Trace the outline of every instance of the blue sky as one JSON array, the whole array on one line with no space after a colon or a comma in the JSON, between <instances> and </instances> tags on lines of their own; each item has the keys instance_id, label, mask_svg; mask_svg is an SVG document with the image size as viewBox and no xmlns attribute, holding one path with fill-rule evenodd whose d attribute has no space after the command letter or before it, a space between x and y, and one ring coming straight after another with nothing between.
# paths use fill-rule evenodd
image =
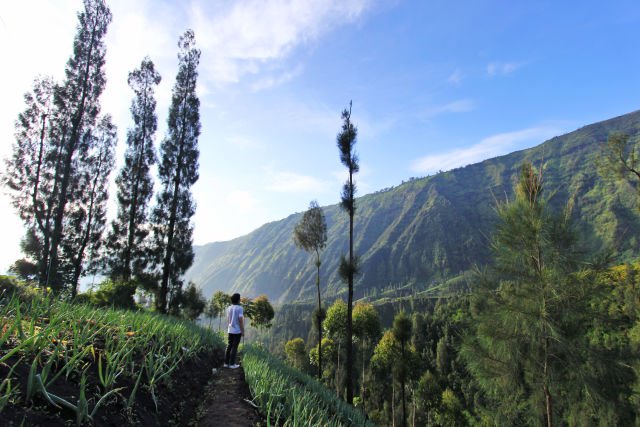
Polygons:
<instances>
[{"instance_id":1,"label":"blue sky","mask_svg":"<svg viewBox=\"0 0 640 427\"><path fill-rule=\"evenodd\" d=\"M230 239L248 233L262 224L305 210L313 198L323 205L337 203L344 174L335 143L341 111L353 100L353 119L360 131L356 148L361 158L361 173L356 177L360 195L398 184L406 178L431 174L539 144L549 138L588 124L638 109L640 6L636 1L541 1L255 0L217 1L207 0L108 0L114 16L107 38L107 88L102 98L103 112L112 114L119 128L119 161L122 155L132 93L126 84L126 76L148 54L164 78L158 90L159 141L163 139L171 88L175 80L177 38L187 28L193 28L202 54L198 92L201 100L200 181L192 188L199 207L194 218L196 244ZM6 61L0 71L0 138L0 155L6 158L11 149L14 120L23 108L22 97L37 74L50 74L60 79L71 50L80 0L25 0L0 3L0 54ZM17 258L22 226L2 195L0 219L5 225L0 271Z\"/></svg>"}]
</instances>

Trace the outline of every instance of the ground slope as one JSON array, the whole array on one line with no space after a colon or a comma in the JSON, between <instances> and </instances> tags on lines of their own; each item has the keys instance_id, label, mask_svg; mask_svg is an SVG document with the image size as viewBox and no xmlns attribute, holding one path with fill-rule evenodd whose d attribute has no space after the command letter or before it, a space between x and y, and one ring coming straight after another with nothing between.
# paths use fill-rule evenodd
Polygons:
<instances>
[{"instance_id":1,"label":"ground slope","mask_svg":"<svg viewBox=\"0 0 640 427\"><path fill-rule=\"evenodd\" d=\"M358 198L355 220L355 251L360 257L360 269L355 290L356 298L379 293L386 287L408 284L423 289L490 260L487 242L495 221L495 202L511 196L515 181L524 160L544 165L544 177L548 194L555 194L551 201L559 210L569 199L573 200L573 216L588 251L609 250L626 260L638 255L636 237L640 231L635 193L629 185L604 181L597 173L597 157L611 132L625 132L634 137L640 135L640 111L584 127L565 135L553 138L539 146L432 176L412 180L396 187ZM207 298L216 290L237 291L249 297L265 294L276 303L312 298L315 291L315 267L310 255L296 248L292 240L292 230L303 214L299 213L265 225L247 235L227 242L213 243L195 248L195 261L186 278L201 286ZM329 228L327 248L322 254L323 294L334 296L345 289L337 274L340 256L348 252L347 217L336 205L323 207Z\"/></svg>"}]
</instances>

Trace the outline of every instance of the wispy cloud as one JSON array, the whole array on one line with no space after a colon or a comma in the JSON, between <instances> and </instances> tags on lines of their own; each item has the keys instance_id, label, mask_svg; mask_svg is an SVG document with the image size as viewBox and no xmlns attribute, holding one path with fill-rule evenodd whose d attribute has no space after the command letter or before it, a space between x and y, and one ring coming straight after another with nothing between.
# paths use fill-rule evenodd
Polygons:
<instances>
[{"instance_id":1,"label":"wispy cloud","mask_svg":"<svg viewBox=\"0 0 640 427\"><path fill-rule=\"evenodd\" d=\"M490 77L499 76L504 76L512 73L526 65L526 62L502 62L498 61L489 63L486 68L487 73Z\"/></svg>"},{"instance_id":2,"label":"wispy cloud","mask_svg":"<svg viewBox=\"0 0 640 427\"><path fill-rule=\"evenodd\" d=\"M240 190L235 190L227 194L226 198L226 202L227 206L231 207L234 211L242 214L251 212L256 205L256 201L254 197L251 192Z\"/></svg>"},{"instance_id":3,"label":"wispy cloud","mask_svg":"<svg viewBox=\"0 0 640 427\"><path fill-rule=\"evenodd\" d=\"M327 186L322 182L314 177L286 171L282 171L276 172L268 170L266 172L268 182L265 187L267 190L282 193L318 193L324 191Z\"/></svg>"},{"instance_id":4,"label":"wispy cloud","mask_svg":"<svg viewBox=\"0 0 640 427\"><path fill-rule=\"evenodd\" d=\"M524 129L517 131L493 135L483 139L478 143L467 148L455 149L448 152L425 156L414 161L410 167L412 171L423 174L449 170L454 168L479 162L483 160L505 154L515 149L534 145L542 142L556 135L560 134L563 130L556 126L538 126Z\"/></svg>"},{"instance_id":5,"label":"wispy cloud","mask_svg":"<svg viewBox=\"0 0 640 427\"><path fill-rule=\"evenodd\" d=\"M262 150L265 148L265 144L254 137L242 135L231 135L225 139L227 144L246 150Z\"/></svg>"},{"instance_id":6,"label":"wispy cloud","mask_svg":"<svg viewBox=\"0 0 640 427\"><path fill-rule=\"evenodd\" d=\"M475 110L475 104L473 100L469 99L462 99L460 100L453 101L446 104L434 106L426 109L421 114L422 118L431 118L438 115L444 114L469 112Z\"/></svg>"},{"instance_id":7,"label":"wispy cloud","mask_svg":"<svg viewBox=\"0 0 640 427\"><path fill-rule=\"evenodd\" d=\"M446 79L449 83L457 86L461 84L462 80L462 74L461 70L457 69Z\"/></svg>"},{"instance_id":8,"label":"wispy cloud","mask_svg":"<svg viewBox=\"0 0 640 427\"><path fill-rule=\"evenodd\" d=\"M255 82L251 85L251 89L255 92L270 89L277 86L281 85L293 79L301 74L303 69L302 65L298 65L292 69L284 72L277 75L273 75L264 77Z\"/></svg>"},{"instance_id":9,"label":"wispy cloud","mask_svg":"<svg viewBox=\"0 0 640 427\"><path fill-rule=\"evenodd\" d=\"M355 21L362 15L369 5L370 0L241 0L214 5L207 0L194 1L188 12L199 45L203 51L202 65L210 79L218 83L238 82L243 76L257 74L270 62L283 59L298 47L316 40L337 26Z\"/></svg>"}]
</instances>

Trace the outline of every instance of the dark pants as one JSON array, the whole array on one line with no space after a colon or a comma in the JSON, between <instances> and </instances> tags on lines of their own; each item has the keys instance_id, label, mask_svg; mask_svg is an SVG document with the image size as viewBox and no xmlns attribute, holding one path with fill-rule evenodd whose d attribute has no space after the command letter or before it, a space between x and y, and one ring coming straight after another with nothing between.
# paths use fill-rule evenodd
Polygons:
<instances>
[{"instance_id":1,"label":"dark pants","mask_svg":"<svg viewBox=\"0 0 640 427\"><path fill-rule=\"evenodd\" d=\"M237 353L238 346L241 340L242 334L234 334L228 333L228 344L226 349L225 358L225 363L228 365L234 365Z\"/></svg>"}]
</instances>

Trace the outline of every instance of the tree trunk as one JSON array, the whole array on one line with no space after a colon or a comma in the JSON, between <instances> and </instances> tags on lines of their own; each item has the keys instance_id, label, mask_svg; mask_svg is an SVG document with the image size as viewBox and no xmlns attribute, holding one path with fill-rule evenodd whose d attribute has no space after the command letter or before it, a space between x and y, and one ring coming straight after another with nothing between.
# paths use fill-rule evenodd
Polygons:
<instances>
[{"instance_id":1,"label":"tree trunk","mask_svg":"<svg viewBox=\"0 0 640 427\"><path fill-rule=\"evenodd\" d=\"M395 427L395 384L392 379L392 397L391 401L392 409L392 426Z\"/></svg>"},{"instance_id":2,"label":"tree trunk","mask_svg":"<svg viewBox=\"0 0 640 427\"><path fill-rule=\"evenodd\" d=\"M348 287L347 320L346 331L347 345L346 372L347 377L346 381L347 391L347 403L353 405L353 346L352 325L353 297L354 265L353 242L354 214L354 202L352 193L351 207L349 214L349 264ZM350 167L349 174L349 178L350 188L353 188L353 171Z\"/></svg>"},{"instance_id":3,"label":"tree trunk","mask_svg":"<svg viewBox=\"0 0 640 427\"><path fill-rule=\"evenodd\" d=\"M171 208L171 212L169 222L169 231L167 235L167 246L163 266L163 272L160 293L159 309L162 313L166 313L167 307L167 296L170 272L172 267L171 262L171 258L173 255L173 241L175 229L175 224L177 217L177 202L180 184L182 164L184 152L186 119L186 105L183 105L182 111L182 127L180 130L179 147L179 152L176 158L176 174L174 182L174 190ZM182 100L183 104L187 103L189 90L185 89ZM191 79L189 74L186 79L187 82Z\"/></svg>"},{"instance_id":4,"label":"tree trunk","mask_svg":"<svg viewBox=\"0 0 640 427\"><path fill-rule=\"evenodd\" d=\"M361 391L362 407L362 411L366 416L365 391L365 356L366 358L365 351L365 340L363 337L361 349L362 353L362 374Z\"/></svg>"},{"instance_id":5,"label":"tree trunk","mask_svg":"<svg viewBox=\"0 0 640 427\"><path fill-rule=\"evenodd\" d=\"M72 171L72 160L80 137L80 133L86 105L90 66L92 62L90 61L95 45L96 29L94 26L91 36L85 69L83 74L82 93L82 97L75 115L72 119L72 127L65 158L64 168L54 222L53 232L51 242L49 271L47 273L47 286L51 285L56 290L60 291L62 288L62 283L58 283L58 248L62 237L64 212L68 199L67 193Z\"/></svg>"},{"instance_id":6,"label":"tree trunk","mask_svg":"<svg viewBox=\"0 0 640 427\"><path fill-rule=\"evenodd\" d=\"M405 383L406 377L405 366L403 366L401 376L401 388L402 410L402 427L406 427L406 413L405 390ZM405 345L404 340L401 343L402 361L403 365L406 363L405 358Z\"/></svg>"},{"instance_id":7,"label":"tree trunk","mask_svg":"<svg viewBox=\"0 0 640 427\"><path fill-rule=\"evenodd\" d=\"M320 289L320 268L321 264L318 250L316 247L316 254L317 258L316 262L317 270L316 284L317 288L318 310L317 326L318 330L318 380L321 381L322 379L322 319L321 296Z\"/></svg>"}]
</instances>

